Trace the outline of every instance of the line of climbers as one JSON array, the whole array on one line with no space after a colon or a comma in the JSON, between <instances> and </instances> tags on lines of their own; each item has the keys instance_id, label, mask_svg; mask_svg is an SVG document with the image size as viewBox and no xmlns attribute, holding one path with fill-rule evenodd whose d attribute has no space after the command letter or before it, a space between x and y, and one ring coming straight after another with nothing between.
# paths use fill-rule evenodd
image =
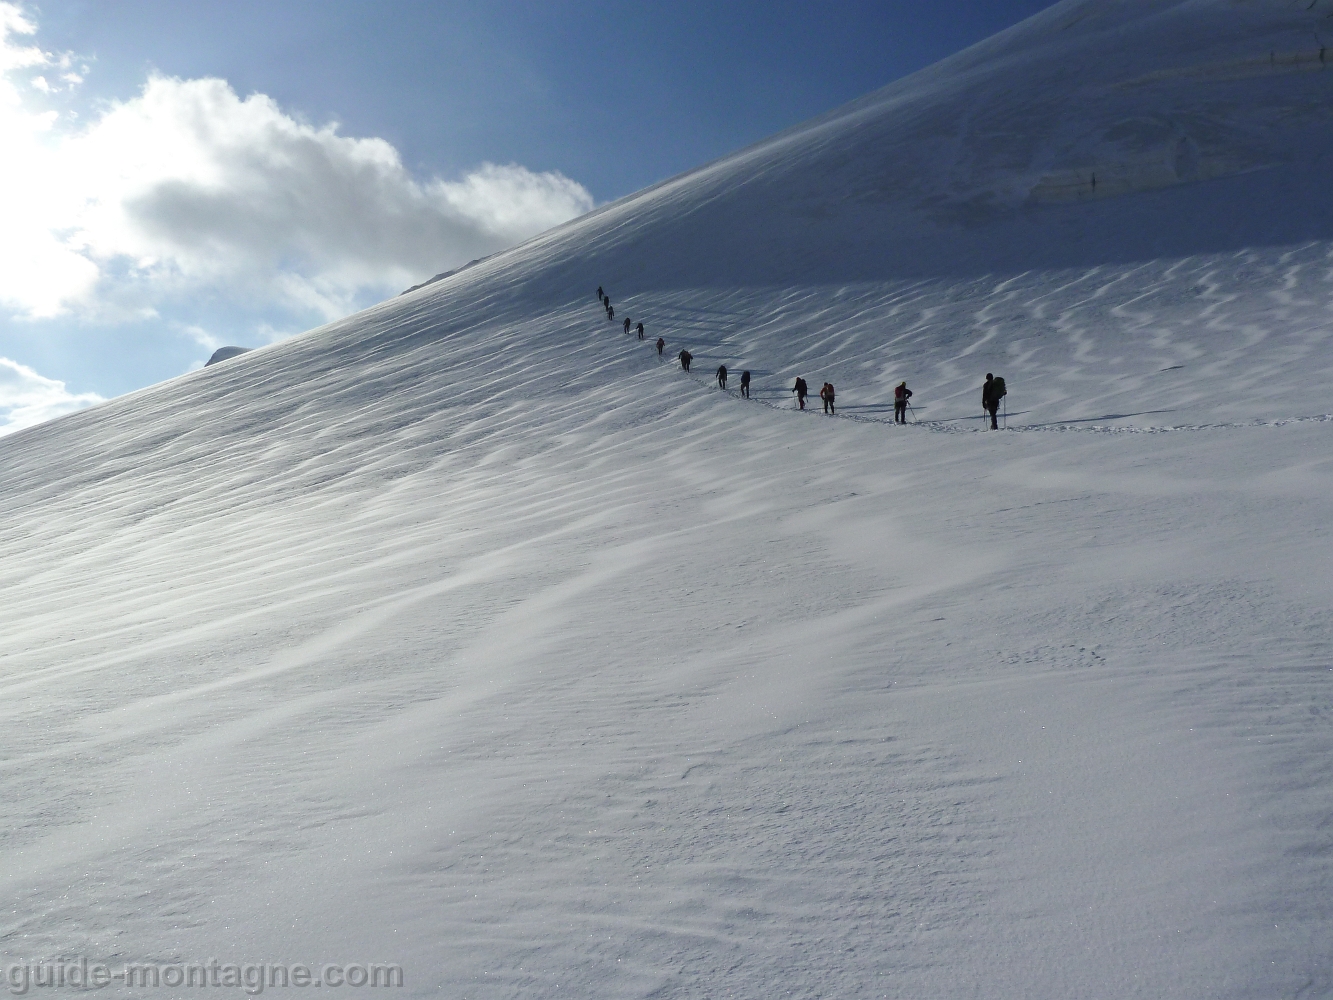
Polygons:
<instances>
[{"instance_id":1,"label":"line of climbers","mask_svg":"<svg viewBox=\"0 0 1333 1000\"><path fill-rule=\"evenodd\" d=\"M1004 379L988 372L982 391L982 402L984 413L990 416L990 429L998 429L997 412L1007 392ZM912 391L908 388L905 380L894 388L894 423L906 424ZM825 414L836 415L835 405L836 393L832 383L825 382L819 392ZM791 390L796 396L798 408L804 411L808 394L808 385L803 377L797 376ZM608 296L600 285L596 293L607 314L608 321L614 321L614 309ZM750 399L751 372L745 369L740 377L740 391L743 398ZM729 374L725 365L720 365L715 375L719 388L726 391ZM689 372L693 355L684 348L677 355L683 371ZM658 356L663 356L665 339L659 336L655 344ZM639 341L645 339L644 323L640 322L635 327ZM632 321L628 316L623 319L623 330L627 334L631 331Z\"/></svg>"},{"instance_id":2,"label":"line of climbers","mask_svg":"<svg viewBox=\"0 0 1333 1000\"><path fill-rule=\"evenodd\" d=\"M609 321L614 321L615 313L609 297L599 285L598 292L598 298L602 303ZM627 334L631 331L632 321L628 316L623 319L623 330ZM637 325L637 335L639 340L643 340L645 336L644 326L641 321ZM665 341L659 337L658 346L658 352L660 356L665 345Z\"/></svg>"}]
</instances>

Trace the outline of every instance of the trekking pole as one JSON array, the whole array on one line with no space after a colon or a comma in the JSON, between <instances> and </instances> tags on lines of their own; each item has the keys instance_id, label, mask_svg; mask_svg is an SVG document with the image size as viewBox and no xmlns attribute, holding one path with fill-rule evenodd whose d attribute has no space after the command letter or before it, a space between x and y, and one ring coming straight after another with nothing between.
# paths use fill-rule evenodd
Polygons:
<instances>
[{"instance_id":1,"label":"trekking pole","mask_svg":"<svg viewBox=\"0 0 1333 1000\"><path fill-rule=\"evenodd\" d=\"M1004 429L1007 429L1007 400L1002 396L1003 415L1004 423Z\"/></svg>"},{"instance_id":2,"label":"trekking pole","mask_svg":"<svg viewBox=\"0 0 1333 1000\"><path fill-rule=\"evenodd\" d=\"M913 423L918 423L917 419L915 415L914 407L909 403L907 403L907 410L911 413L912 417Z\"/></svg>"}]
</instances>

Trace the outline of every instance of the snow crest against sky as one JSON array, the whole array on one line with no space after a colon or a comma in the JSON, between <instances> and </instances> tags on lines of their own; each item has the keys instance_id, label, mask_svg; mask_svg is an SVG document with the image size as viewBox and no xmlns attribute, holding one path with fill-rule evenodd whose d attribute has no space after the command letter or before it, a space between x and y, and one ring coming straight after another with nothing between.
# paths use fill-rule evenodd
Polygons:
<instances>
[{"instance_id":1,"label":"snow crest against sky","mask_svg":"<svg viewBox=\"0 0 1333 1000\"><path fill-rule=\"evenodd\" d=\"M73 393L68 390L64 382L46 378L27 367L5 358L0 358L0 434L4 434L43 422L92 404L103 401L101 396L94 393Z\"/></svg>"},{"instance_id":2,"label":"snow crest against sky","mask_svg":"<svg viewBox=\"0 0 1333 1000\"><path fill-rule=\"evenodd\" d=\"M224 80L149 76L137 97L103 104L85 119L65 108L90 68L75 55L43 50L31 11L0 1L0 195L5 231L0 240L0 309L11 324L57 319L107 326L166 319L178 334L208 351L234 336L210 328L209 316L266 310L261 336L268 339L344 315L450 266L504 248L589 210L594 200L584 187L559 173L484 162L457 180L413 177L390 142L340 135L337 124L313 125L291 115L263 93L242 97ZM41 375L14 364L0 383L0 427L10 430L50 415L49 408L33 407L10 371ZM65 401L70 408L100 397L70 392ZM47 392L62 383L43 379Z\"/></svg>"},{"instance_id":3,"label":"snow crest against sky","mask_svg":"<svg viewBox=\"0 0 1333 1000\"><path fill-rule=\"evenodd\" d=\"M959 51L1042 10L1049 0L967 0L947 8L908 0L841 0L821 7L785 0L757 7L686 0L666 6L591 0L479 5L457 0L399 0L391 14L361 0L202 0L187 5L167 0L0 0L0 356L67 388L71 399L118 395L199 367L218 345L262 346L360 308L615 199L744 147ZM0 422L13 406L0 396Z\"/></svg>"}]
</instances>

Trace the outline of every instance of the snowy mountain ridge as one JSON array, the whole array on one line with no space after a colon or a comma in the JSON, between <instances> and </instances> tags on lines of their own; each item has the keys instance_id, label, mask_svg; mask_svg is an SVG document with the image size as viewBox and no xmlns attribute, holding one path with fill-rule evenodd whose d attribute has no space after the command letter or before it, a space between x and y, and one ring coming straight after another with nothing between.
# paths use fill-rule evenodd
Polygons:
<instances>
[{"instance_id":1,"label":"snowy mountain ridge","mask_svg":"<svg viewBox=\"0 0 1333 1000\"><path fill-rule=\"evenodd\" d=\"M3 965L81 956L116 963L396 963L411 996L1333 997L1329 952L1333 721L1330 406L1333 264L1328 71L1239 72L1265 53L1305 52L1332 10L1326 2L1065 2L984 44L798 128L638 194L341 322L0 440L4 842ZM985 371L1007 378L1007 432L982 432L978 396ZM838 386L837 417L793 408L794 376ZM753 400L712 386L717 365L753 372ZM892 424L892 387L908 381L916 424ZM617 310L608 322L593 292L601 283ZM671 359L683 346L696 357L688 376Z\"/></svg>"}]
</instances>

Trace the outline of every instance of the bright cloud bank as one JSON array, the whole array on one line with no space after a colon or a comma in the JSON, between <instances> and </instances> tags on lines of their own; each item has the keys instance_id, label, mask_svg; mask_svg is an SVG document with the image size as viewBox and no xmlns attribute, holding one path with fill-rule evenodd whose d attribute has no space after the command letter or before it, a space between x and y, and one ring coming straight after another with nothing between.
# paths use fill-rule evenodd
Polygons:
<instances>
[{"instance_id":1,"label":"bright cloud bank","mask_svg":"<svg viewBox=\"0 0 1333 1000\"><path fill-rule=\"evenodd\" d=\"M5 358L0 358L0 436L25 428L102 401L102 397L93 393L81 394L70 393L64 382L44 377L28 367Z\"/></svg>"},{"instance_id":2,"label":"bright cloud bank","mask_svg":"<svg viewBox=\"0 0 1333 1000\"><path fill-rule=\"evenodd\" d=\"M71 313L103 321L156 315L166 299L203 291L326 318L344 315L370 294L387 294L440 269L504 248L589 210L594 200L584 187L557 172L534 172L518 165L484 164L460 180L417 180L406 170L396 149L383 139L343 137L335 124L316 126L295 119L262 93L241 98L225 80L151 77L137 97L109 105L78 128L38 104L55 88L80 82L66 58L21 43L36 27L14 4L0 3L0 143L13 152L0 160L0 213L9 223L0 242L0 304L16 315L37 319Z\"/></svg>"}]
</instances>

